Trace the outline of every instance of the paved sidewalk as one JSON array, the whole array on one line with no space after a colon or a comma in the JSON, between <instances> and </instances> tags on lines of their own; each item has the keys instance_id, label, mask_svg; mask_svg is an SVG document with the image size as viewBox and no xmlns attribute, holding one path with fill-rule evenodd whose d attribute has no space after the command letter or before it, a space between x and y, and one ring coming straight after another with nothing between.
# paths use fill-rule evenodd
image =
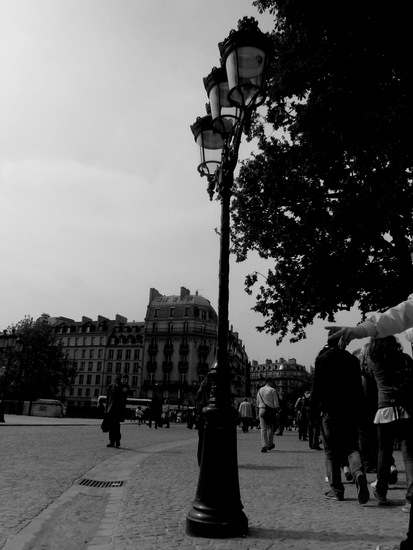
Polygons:
<instances>
[{"instance_id":1,"label":"paved sidewalk","mask_svg":"<svg viewBox=\"0 0 413 550\"><path fill-rule=\"evenodd\" d=\"M107 458L82 475L84 481L121 481L121 486L105 487L84 487L78 480L5 545L2 550L147 550L178 548L190 550L374 550L380 542L398 542L405 536L409 516L400 509L405 500L405 476L401 452L395 451L395 457L399 472L399 483L389 491L391 506L380 506L372 499L367 505L359 506L354 484L346 484L345 502L327 501L323 496L328 487L325 481L324 453L309 449L307 442L299 441L296 432L285 432L284 436L275 438L276 449L266 454L260 452L259 430L244 434L238 429L238 456L241 497L249 523L249 533L246 538L214 539L190 537L185 534L185 520L195 495L199 471L196 460L197 433L180 425L173 425L170 430L153 430L125 422L123 428L125 447L104 450ZM41 427L43 420L25 417L5 418L9 428L25 420ZM82 423L82 419L48 419L53 426L64 426L66 421ZM139 431L139 438L136 443L131 440ZM369 482L374 481L374 475L368 475Z\"/></svg>"}]
</instances>

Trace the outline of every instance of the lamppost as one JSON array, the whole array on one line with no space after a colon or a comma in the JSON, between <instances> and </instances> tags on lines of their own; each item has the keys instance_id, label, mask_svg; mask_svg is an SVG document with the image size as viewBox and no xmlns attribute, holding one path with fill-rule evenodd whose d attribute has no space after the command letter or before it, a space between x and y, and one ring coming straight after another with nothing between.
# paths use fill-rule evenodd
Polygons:
<instances>
[{"instance_id":1,"label":"lamppost","mask_svg":"<svg viewBox=\"0 0 413 550\"><path fill-rule=\"evenodd\" d=\"M238 475L235 411L231 401L231 375L228 357L229 301L230 208L234 175L242 133L247 128L253 111L264 102L265 96L263 91L271 44L269 37L261 32L254 18L245 18L238 23L238 30L232 32L219 46L221 57L221 68L216 68L203 80L210 102L210 113L196 121L191 128L200 153L199 174L207 177L210 200L217 193L221 203L217 358L210 371L211 389L209 404L203 411L206 421L199 478L195 499L186 519L186 531L189 535L213 538L246 535L248 528L248 521L241 502Z\"/></svg>"},{"instance_id":2,"label":"lamppost","mask_svg":"<svg viewBox=\"0 0 413 550\"><path fill-rule=\"evenodd\" d=\"M5 360L5 364L0 366L0 422L4 424L5 420L4 415L5 411L4 402L8 381L7 377L11 359L10 352L15 349L20 350L20 342L14 330L8 333L5 329L1 335L0 333L0 358Z\"/></svg>"}]
</instances>

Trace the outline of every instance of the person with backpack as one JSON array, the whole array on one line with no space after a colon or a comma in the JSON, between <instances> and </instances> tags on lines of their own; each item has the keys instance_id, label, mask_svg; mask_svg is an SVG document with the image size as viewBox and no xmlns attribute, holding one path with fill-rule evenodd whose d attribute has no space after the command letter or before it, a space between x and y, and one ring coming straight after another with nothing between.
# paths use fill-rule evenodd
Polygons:
<instances>
[{"instance_id":1,"label":"person with backpack","mask_svg":"<svg viewBox=\"0 0 413 550\"><path fill-rule=\"evenodd\" d=\"M327 326L326 329L332 331L329 340L337 340L340 347L346 347L351 340L372 337L380 339L390 335L398 334L409 329L413 328L413 294L410 294L408 299L388 309L382 313L373 313L363 322L356 326L347 327ZM386 544L379 544L375 550L413 550L413 513L410 505L408 533L406 539L402 540L400 544L390 546ZM403 393L405 395L410 395L410 404L412 401L411 396L412 389L409 382L405 387ZM409 417L411 422L413 422L413 412L409 409L409 405L405 403L404 407Z\"/></svg>"}]
</instances>

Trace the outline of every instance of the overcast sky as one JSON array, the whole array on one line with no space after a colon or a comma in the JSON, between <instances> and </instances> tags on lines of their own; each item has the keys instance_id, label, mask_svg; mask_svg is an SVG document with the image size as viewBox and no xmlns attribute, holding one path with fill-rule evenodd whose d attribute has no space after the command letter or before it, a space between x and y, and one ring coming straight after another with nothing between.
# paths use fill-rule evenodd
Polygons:
<instances>
[{"instance_id":1,"label":"overcast sky","mask_svg":"<svg viewBox=\"0 0 413 550\"><path fill-rule=\"evenodd\" d=\"M255 16L263 32L274 28L271 16L258 14L251 0L0 0L0 262L0 330L28 315L37 318L43 313L72 318L124 315L130 320L144 320L151 286L166 295L178 294L182 285L205 296L217 310L219 238L213 229L220 226L220 204L208 200L206 181L197 175L197 153L190 126L198 116L204 116L207 99L202 80L219 61L218 45L243 16ZM244 292L244 275L255 270L265 274L270 265L253 255L243 264L230 263L230 322L243 341L250 360L292 358L309 367L327 338L321 321L308 330L308 340L291 346L287 341L277 348L273 337L255 332L264 319L251 310L255 300ZM361 319L357 311L337 316L338 323L356 323ZM253 145L243 143L239 157L247 158Z\"/></svg>"}]
</instances>

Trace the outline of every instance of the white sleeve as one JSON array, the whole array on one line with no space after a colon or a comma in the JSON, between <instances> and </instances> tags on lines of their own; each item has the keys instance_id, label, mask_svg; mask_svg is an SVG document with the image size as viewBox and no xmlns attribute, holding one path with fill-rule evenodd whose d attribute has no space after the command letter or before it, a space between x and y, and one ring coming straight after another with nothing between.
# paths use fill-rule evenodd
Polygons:
<instances>
[{"instance_id":1,"label":"white sleeve","mask_svg":"<svg viewBox=\"0 0 413 550\"><path fill-rule=\"evenodd\" d=\"M413 327L413 293L407 300L389 309L383 313L375 313L368 317L364 322L359 325L365 328L368 336L375 336L379 338L383 338L390 335L398 334L409 328Z\"/></svg>"}]
</instances>

